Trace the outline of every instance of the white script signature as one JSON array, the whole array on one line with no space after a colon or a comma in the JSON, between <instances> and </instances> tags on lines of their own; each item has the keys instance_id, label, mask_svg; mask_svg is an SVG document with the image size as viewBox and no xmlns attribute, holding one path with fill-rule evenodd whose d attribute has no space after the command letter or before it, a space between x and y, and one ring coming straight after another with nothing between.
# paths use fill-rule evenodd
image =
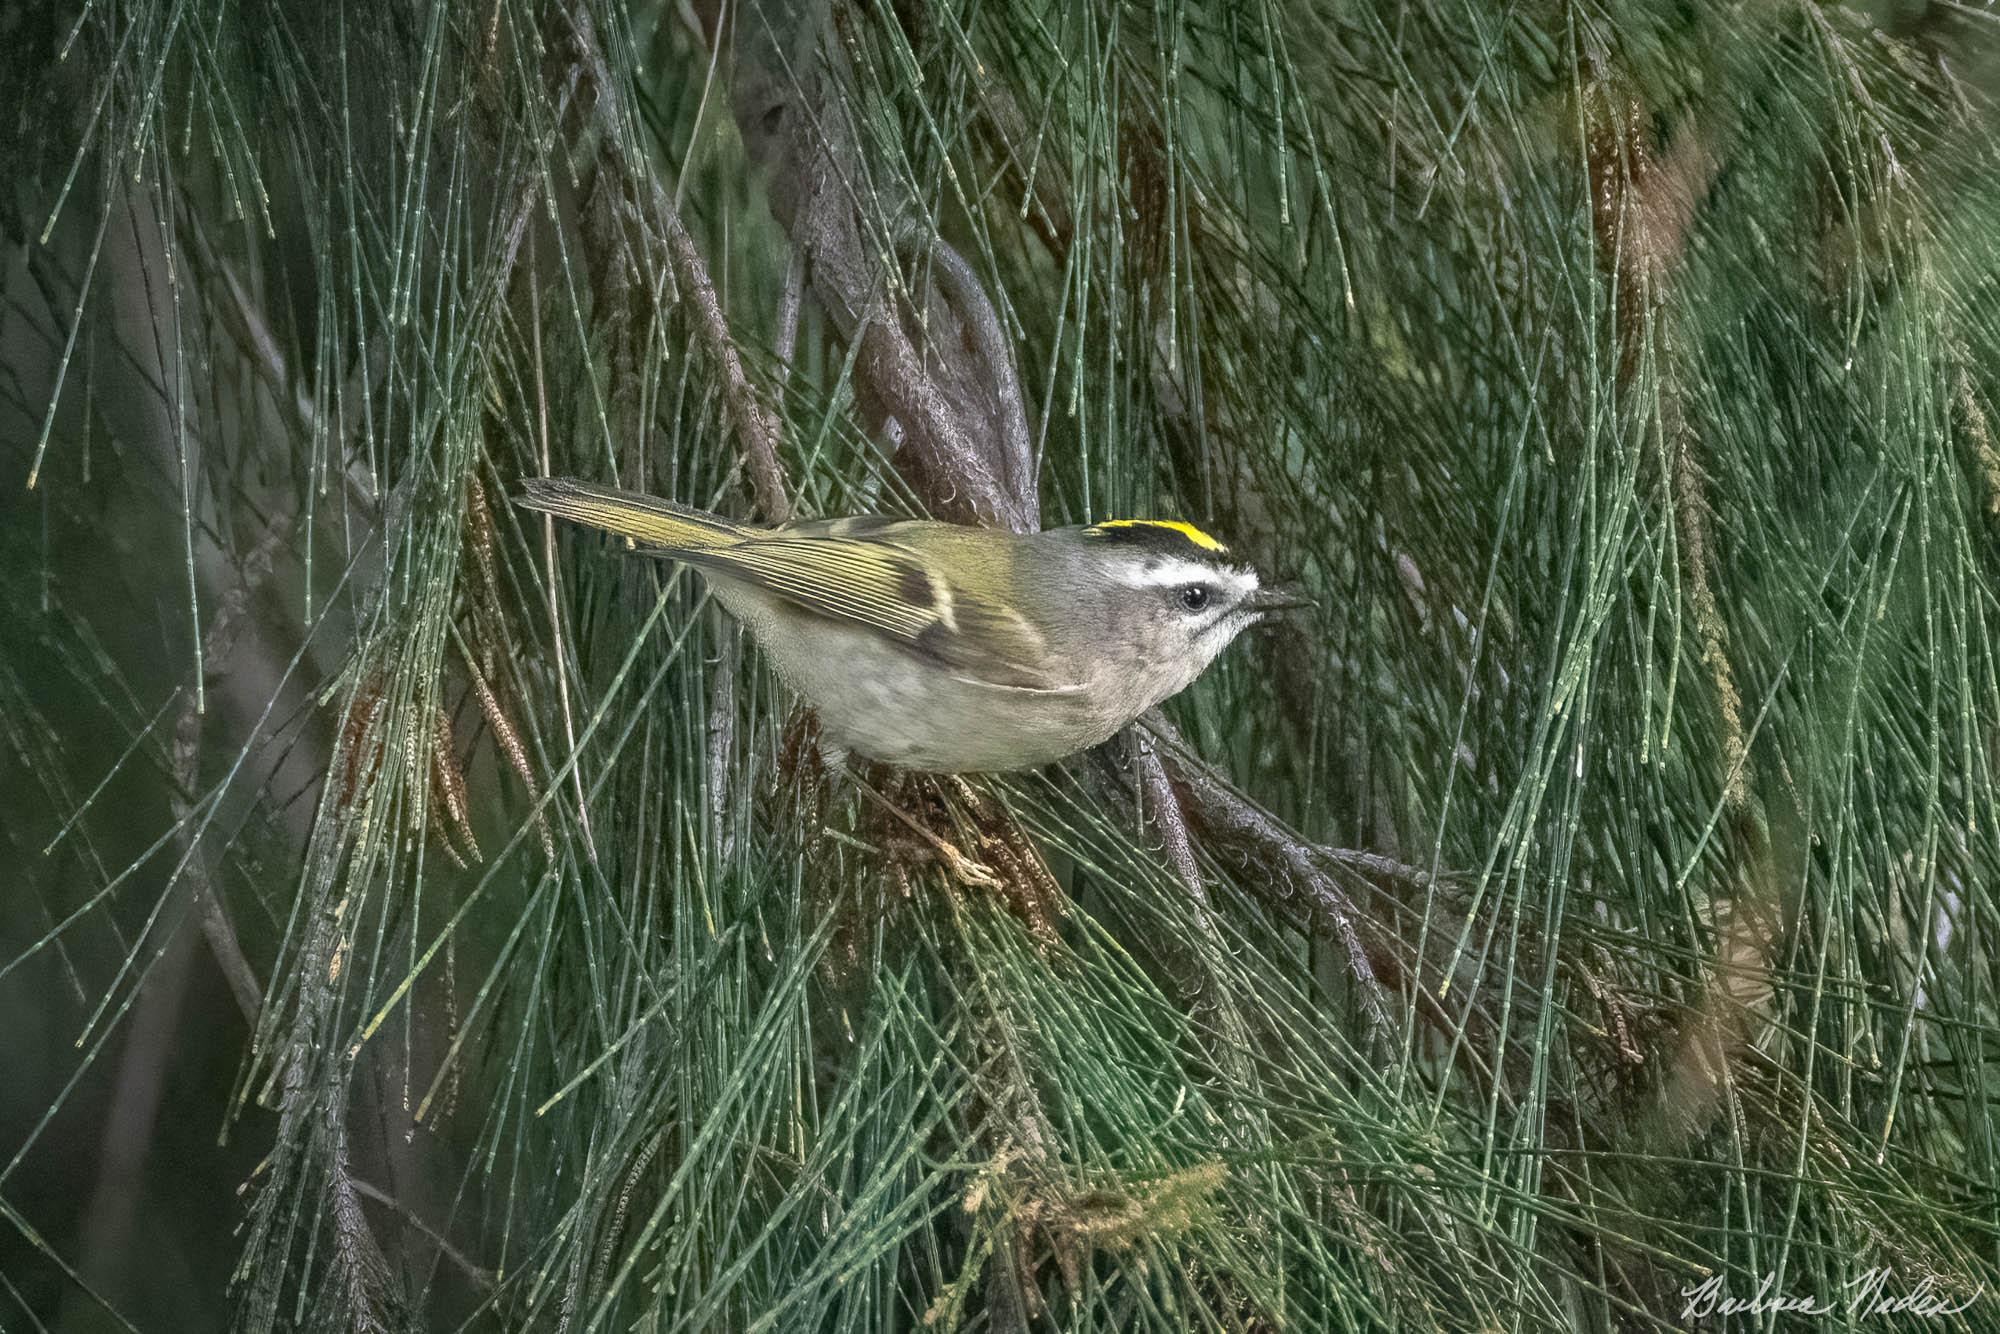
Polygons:
<instances>
[{"instance_id":1,"label":"white script signature","mask_svg":"<svg viewBox=\"0 0 2000 1334\"><path fill-rule=\"evenodd\" d=\"M1924 1317L1950 1316L1964 1311L1981 1295L1983 1285L1962 1301L1953 1304L1928 1276L1906 1291L1890 1293L1893 1270L1875 1267L1846 1282L1838 1299L1776 1293L1776 1272L1766 1272L1752 1297L1736 1297L1727 1292L1723 1276L1712 1276L1697 1285L1681 1289L1684 1304L1680 1312L1682 1320L1714 1315L1758 1315L1776 1312L1818 1317L1842 1311L1857 1317L1903 1314Z\"/></svg>"}]
</instances>

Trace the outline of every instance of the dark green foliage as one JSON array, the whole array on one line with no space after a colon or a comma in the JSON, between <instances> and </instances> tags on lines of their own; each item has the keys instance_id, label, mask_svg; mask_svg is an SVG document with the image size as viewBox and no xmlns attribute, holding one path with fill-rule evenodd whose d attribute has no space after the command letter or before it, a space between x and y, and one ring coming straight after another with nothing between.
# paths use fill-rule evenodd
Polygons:
<instances>
[{"instance_id":1,"label":"dark green foliage","mask_svg":"<svg viewBox=\"0 0 2000 1334\"><path fill-rule=\"evenodd\" d=\"M1923 1329L2000 1324L2000 1025L1993 888L2000 855L2000 149L1993 16L1977 5L741 4L649 8L231 4L0 6L9 125L0 395L0 1007L0 1326L254 1329L1675 1329L1700 1282L1843 1304L1869 1270L1963 1310ZM917 863L854 775L820 786L788 700L686 572L553 528L505 503L520 478L552 471L754 516L924 510L1025 525L1147 514L1196 521L1318 600L1300 627L1242 643L1168 711L1189 752L1126 739L1044 775L892 792L1005 883L996 891Z\"/></svg>"}]
</instances>

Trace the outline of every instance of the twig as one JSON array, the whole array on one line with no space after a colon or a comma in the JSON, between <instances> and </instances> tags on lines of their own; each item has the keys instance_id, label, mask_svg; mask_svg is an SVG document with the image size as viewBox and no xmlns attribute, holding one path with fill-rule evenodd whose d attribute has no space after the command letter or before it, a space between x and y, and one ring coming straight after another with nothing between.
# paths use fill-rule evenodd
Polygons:
<instances>
[{"instance_id":1,"label":"twig","mask_svg":"<svg viewBox=\"0 0 2000 1334\"><path fill-rule=\"evenodd\" d=\"M1180 802L1156 748L1143 729L1133 729L1131 733L1141 789L1148 809L1160 831L1167 854L1202 918L1204 930L1213 930L1208 918L1210 902L1199 872Z\"/></svg>"},{"instance_id":2,"label":"twig","mask_svg":"<svg viewBox=\"0 0 2000 1334\"><path fill-rule=\"evenodd\" d=\"M969 262L943 238L933 235L923 238L905 237L904 247L921 244L928 259L934 264L939 288L972 335L976 354L981 358L996 399L1004 480L1016 496L1033 497L1037 491L1028 421L1011 344L992 301Z\"/></svg>"},{"instance_id":3,"label":"twig","mask_svg":"<svg viewBox=\"0 0 2000 1334\"><path fill-rule=\"evenodd\" d=\"M1229 788L1200 762L1176 763L1172 776L1174 787L1191 819L1212 841L1230 843L1275 875L1272 880L1247 879L1245 885L1287 916L1334 936L1343 946L1365 1010L1378 1031L1387 1031L1389 1023L1385 988L1376 973L1363 932L1374 928L1346 891L1320 863L1331 851L1301 840L1275 819ZM1188 751L1171 724L1155 712L1142 722L1185 756ZM1400 877L1423 883L1423 872L1371 854L1349 854L1395 870Z\"/></svg>"},{"instance_id":4,"label":"twig","mask_svg":"<svg viewBox=\"0 0 2000 1334\"><path fill-rule=\"evenodd\" d=\"M1140 727L1128 729L1133 773L1140 805L1138 821L1142 830L1148 819L1159 833L1163 850L1186 894L1196 920L1196 933L1218 949L1222 947L1222 935L1214 919L1211 899L1203 880L1179 795L1175 791L1153 738ZM1196 943L1167 938L1159 943L1185 997L1219 998L1217 989L1210 985L1211 973ZM1125 775L1116 775L1122 784Z\"/></svg>"},{"instance_id":5,"label":"twig","mask_svg":"<svg viewBox=\"0 0 2000 1334\"><path fill-rule=\"evenodd\" d=\"M738 23L734 112L748 152L773 175L772 211L805 261L815 295L844 340L856 348L855 385L876 429L887 437L891 418L901 427L897 464L935 515L1027 531L1039 527L1039 510L1019 384L997 317L971 271L919 222L916 201L882 201L878 187L863 182L859 137L834 90L842 74L840 49L819 11L752 3ZM909 296L918 319L941 311L969 334L926 336L921 349L906 328L894 296L907 285L889 257L910 248L932 252L942 279ZM890 238L874 239L868 220L893 217ZM808 53L800 70L787 64L788 51Z\"/></svg>"},{"instance_id":6,"label":"twig","mask_svg":"<svg viewBox=\"0 0 2000 1334\"><path fill-rule=\"evenodd\" d=\"M493 734L497 746L527 790L545 856L552 862L556 861L557 853L545 814L541 808L539 787L535 781L525 746L463 639L454 628L451 639L459 648L466 665L469 682L482 714ZM449 733L441 742L448 756ZM469 842L469 828L466 833Z\"/></svg>"},{"instance_id":7,"label":"twig","mask_svg":"<svg viewBox=\"0 0 2000 1334\"><path fill-rule=\"evenodd\" d=\"M657 218L666 236L677 280L694 303L699 325L724 376L725 396L759 507L767 521L776 524L788 522L795 512L786 492L777 450L779 434L776 422L748 383L703 260L662 188L655 181L651 188Z\"/></svg>"},{"instance_id":8,"label":"twig","mask_svg":"<svg viewBox=\"0 0 2000 1334\"><path fill-rule=\"evenodd\" d=\"M1618 383L1622 391L1632 386L1646 351L1666 346L1665 327L1658 318L1667 300L1669 281L1683 256L1696 211L1716 173L1718 162L1696 127L1685 128L1664 156L1650 149L1644 103L1605 79L1586 89L1588 124L1585 145L1598 264L1612 285L1619 348ZM1722 785L1728 804L1740 810L1748 802L1751 771L1740 689L1729 653L1727 625L1712 580L1713 556L1707 480L1674 376L1663 375L1660 393L1661 437L1667 444L1664 484L1672 506L1687 592L1703 663L1710 671L1723 750Z\"/></svg>"},{"instance_id":9,"label":"twig","mask_svg":"<svg viewBox=\"0 0 2000 1334\"><path fill-rule=\"evenodd\" d=\"M722 630L721 650L711 677L706 716L706 749L711 845L718 864L728 862L734 851L734 836L730 827L732 760L735 734L737 669L741 659L742 626L731 619ZM774 350L779 369L778 393L782 397L789 379L796 348L805 283L805 267L802 252L791 250L778 311Z\"/></svg>"},{"instance_id":10,"label":"twig","mask_svg":"<svg viewBox=\"0 0 2000 1334\"><path fill-rule=\"evenodd\" d=\"M707 707L706 750L712 847L718 864L726 863L734 852L734 840L730 825L730 778L732 774L736 709L735 683L740 659L741 627L732 620L723 628L722 651L713 673Z\"/></svg>"},{"instance_id":11,"label":"twig","mask_svg":"<svg viewBox=\"0 0 2000 1334\"><path fill-rule=\"evenodd\" d=\"M250 1028L255 1029L263 1006L263 992L239 941L204 860L196 848L196 826L191 796L197 786L203 716L191 694L177 722L173 747L173 787L170 801L191 891L190 900L212 954ZM283 519L272 524L243 563L241 579L220 597L207 633L211 648L206 670L218 676L240 634L250 596L268 574L276 554L294 529L291 519Z\"/></svg>"},{"instance_id":12,"label":"twig","mask_svg":"<svg viewBox=\"0 0 2000 1334\"><path fill-rule=\"evenodd\" d=\"M333 1236L332 1266L345 1292L349 1319L356 1331L388 1331L392 1326L385 1316L393 1292L390 1266L358 1202L362 1184L352 1173L343 1098L332 1097L322 1109L323 1130L327 1138L327 1179Z\"/></svg>"},{"instance_id":13,"label":"twig","mask_svg":"<svg viewBox=\"0 0 2000 1334\"><path fill-rule=\"evenodd\" d=\"M805 262L803 252L794 246L789 254L785 282L781 297L774 347L776 358L783 373L788 379L794 358L805 285Z\"/></svg>"},{"instance_id":14,"label":"twig","mask_svg":"<svg viewBox=\"0 0 2000 1334\"><path fill-rule=\"evenodd\" d=\"M431 1242L441 1254L458 1268L479 1288L491 1290L497 1281L495 1272L474 1263L407 1206L361 1177L350 1175L347 1181L354 1193L391 1209L403 1221Z\"/></svg>"},{"instance_id":15,"label":"twig","mask_svg":"<svg viewBox=\"0 0 2000 1334\"><path fill-rule=\"evenodd\" d=\"M606 119L608 152L632 188L643 192L666 244L677 284L695 309L696 324L723 378L724 398L760 511L770 523L785 523L794 516L778 454L780 434L777 422L748 381L706 265L675 206L656 174L634 159L636 147L594 25L585 7L579 6L568 14L579 63L594 85L597 112Z\"/></svg>"},{"instance_id":16,"label":"twig","mask_svg":"<svg viewBox=\"0 0 2000 1334\"><path fill-rule=\"evenodd\" d=\"M577 743L568 682L569 668L564 642L557 586L553 516L543 514L543 535L544 579L552 638L554 672L568 753L575 754ZM530 287L531 327L535 367L539 458L544 477L554 475L549 435L548 409L541 328L539 286L533 262L531 237ZM598 865L598 857L586 800L581 763L571 766L580 827L591 864Z\"/></svg>"},{"instance_id":17,"label":"twig","mask_svg":"<svg viewBox=\"0 0 2000 1334\"><path fill-rule=\"evenodd\" d=\"M1203 881L1181 798L1175 790L1164 761L1146 728L1129 728L1140 796L1162 838L1164 849L1187 893L1199 936L1219 955L1226 950L1223 934L1214 917L1211 900ZM1214 1061L1233 1086L1246 1092L1258 1088L1259 1075L1250 1057L1253 1047L1249 1025L1211 961L1203 955L1199 942L1165 941L1165 946L1185 996L1192 1000L1195 1013L1204 1017L1216 1038L1210 1045ZM1254 1133L1243 1137L1246 1148L1259 1138ZM1239 1120L1248 1116L1247 1109L1238 1107Z\"/></svg>"},{"instance_id":18,"label":"twig","mask_svg":"<svg viewBox=\"0 0 2000 1334\"><path fill-rule=\"evenodd\" d=\"M1378 854L1332 848L1306 841L1227 785L1186 749L1170 725L1154 713L1137 725L1154 730L1179 751L1169 771L1185 810L1207 847L1234 852L1265 876L1245 876L1241 885L1302 931L1330 936L1341 943L1373 1029L1379 1034L1388 1031L1388 996L1399 991L1407 995L1417 1017L1452 1044L1455 1063L1477 1088L1493 1090L1511 1109L1516 1102L1499 1075L1503 1062L1521 1054L1518 1042L1497 1051L1494 1030L1469 1004L1455 1015L1435 992L1422 986L1398 951L1398 942L1356 903L1327 868L1330 863L1376 880L1398 881L1420 889L1432 885L1432 877L1422 869Z\"/></svg>"},{"instance_id":19,"label":"twig","mask_svg":"<svg viewBox=\"0 0 2000 1334\"><path fill-rule=\"evenodd\" d=\"M197 272L205 270L218 281L228 299L218 305L239 345L244 349L252 366L277 403L285 409L304 438L311 440L318 424L317 408L310 393L301 385L295 385L287 361L268 325L228 261L217 254L204 226L186 226L183 231L192 238ZM178 202L176 211L185 214L188 208L184 200Z\"/></svg>"}]
</instances>

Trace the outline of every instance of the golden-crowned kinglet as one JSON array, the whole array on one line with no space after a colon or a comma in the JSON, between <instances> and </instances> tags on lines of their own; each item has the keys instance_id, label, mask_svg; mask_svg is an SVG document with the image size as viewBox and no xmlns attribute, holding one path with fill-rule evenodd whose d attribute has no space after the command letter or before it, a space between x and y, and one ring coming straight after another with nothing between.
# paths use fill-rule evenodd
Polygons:
<instances>
[{"instance_id":1,"label":"golden-crowned kinglet","mask_svg":"<svg viewBox=\"0 0 2000 1334\"><path fill-rule=\"evenodd\" d=\"M1237 634L1271 612L1305 604L1288 593L1263 587L1254 569L1230 560L1223 544L1189 523L1124 519L1025 535L932 521L874 517L806 521L775 528L751 526L653 497L567 479L528 479L521 505L608 532L700 571L725 609L747 625L785 681L816 710L832 742L897 766L936 772L990 772L1037 766L1102 742L1147 709L1187 687Z\"/></svg>"}]
</instances>

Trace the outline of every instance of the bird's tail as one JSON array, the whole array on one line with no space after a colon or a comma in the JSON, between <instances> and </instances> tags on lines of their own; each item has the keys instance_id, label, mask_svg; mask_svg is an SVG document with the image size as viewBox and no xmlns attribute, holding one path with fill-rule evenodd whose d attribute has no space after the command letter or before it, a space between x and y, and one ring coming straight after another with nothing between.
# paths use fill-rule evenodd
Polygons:
<instances>
[{"instance_id":1,"label":"bird's tail","mask_svg":"<svg viewBox=\"0 0 2000 1334\"><path fill-rule=\"evenodd\" d=\"M516 501L522 506L595 528L650 547L674 551L690 551L730 544L751 536L759 530L730 522L714 514L636 492L560 478L528 478Z\"/></svg>"}]
</instances>

